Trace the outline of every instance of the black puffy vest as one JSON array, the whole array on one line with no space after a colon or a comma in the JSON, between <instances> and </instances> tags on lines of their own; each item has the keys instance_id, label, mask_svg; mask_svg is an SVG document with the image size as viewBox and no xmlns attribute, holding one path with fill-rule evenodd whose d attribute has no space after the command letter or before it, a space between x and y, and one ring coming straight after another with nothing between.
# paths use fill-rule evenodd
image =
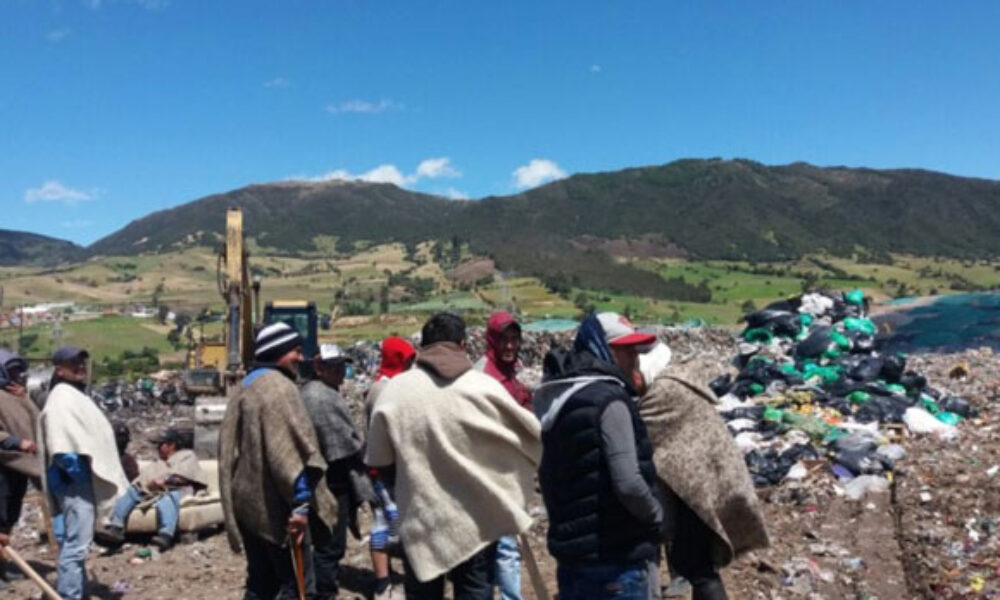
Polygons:
<instances>
[{"instance_id":1,"label":"black puffy vest","mask_svg":"<svg viewBox=\"0 0 1000 600\"><path fill-rule=\"evenodd\" d=\"M620 387L613 383L596 382L578 391L563 408L551 429L542 433L543 453L539 475L549 519L548 545L550 553L560 562L631 563L654 559L660 538L657 526L638 521L619 501L612 487L602 442L600 428L601 415L612 402L624 400L631 412L640 471L647 484L653 488L656 476L652 458L652 446L635 404Z\"/></svg>"}]
</instances>

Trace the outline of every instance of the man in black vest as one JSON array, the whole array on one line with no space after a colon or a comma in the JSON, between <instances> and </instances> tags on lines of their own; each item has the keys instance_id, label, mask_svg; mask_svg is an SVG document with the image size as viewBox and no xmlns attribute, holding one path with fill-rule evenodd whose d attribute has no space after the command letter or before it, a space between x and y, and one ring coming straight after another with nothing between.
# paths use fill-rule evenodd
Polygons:
<instances>
[{"instance_id":1,"label":"man in black vest","mask_svg":"<svg viewBox=\"0 0 1000 600\"><path fill-rule=\"evenodd\" d=\"M626 600L648 600L650 591L647 563L656 557L663 515L662 507L655 494L656 471L652 461L652 448L635 403L639 349L655 342L655 335L637 333L629 321L616 313L592 314L582 323L571 351L553 350L545 359L545 378L535 395L534 406L542 425L543 456L539 474L543 496L549 515L548 548L558 563L557 578L561 600L586 600L613 596Z\"/></svg>"}]
</instances>

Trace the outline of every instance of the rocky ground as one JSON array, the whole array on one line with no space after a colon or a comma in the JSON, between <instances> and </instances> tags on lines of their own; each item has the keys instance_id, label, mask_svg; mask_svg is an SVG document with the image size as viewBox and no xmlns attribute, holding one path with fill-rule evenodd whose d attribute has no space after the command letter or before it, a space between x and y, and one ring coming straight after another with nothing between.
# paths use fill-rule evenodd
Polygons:
<instances>
[{"instance_id":1,"label":"rocky ground","mask_svg":"<svg viewBox=\"0 0 1000 600\"><path fill-rule=\"evenodd\" d=\"M887 492L866 494L860 501L849 501L825 463L818 463L805 478L759 490L774 545L741 558L723 572L732 598L836 598L877 599L988 598L1000 596L1000 418L995 408L1000 397L1000 357L985 349L950 355L913 355L910 365L935 385L968 398L981 412L980 417L961 422L955 440L913 437L903 429L891 430L909 454L900 462ZM93 574L92 598L205 599L227 600L242 597L244 561L229 551L223 535L208 533L200 539L188 540L160 555L137 540L113 556L94 553L88 566ZM33 492L14 537L14 547L51 581L55 580L53 552L38 535L41 519L38 494ZM697 354L717 359L721 370L732 352L731 334L718 330L672 330L664 334L677 358ZM133 448L147 456L152 449L142 441L154 430L172 422L183 424L190 419L190 407L148 409L112 415L127 421L133 432ZM365 541L351 540L344 564L344 596L369 595L372 579ZM545 550L546 517L537 498L532 510L538 519L529 536L549 591L555 592L554 563ZM2 597L30 598L36 592L28 582L16 582ZM536 598L526 570L523 580L526 598ZM550 335L545 343L563 341ZM533 363L541 348L532 351Z\"/></svg>"}]
</instances>

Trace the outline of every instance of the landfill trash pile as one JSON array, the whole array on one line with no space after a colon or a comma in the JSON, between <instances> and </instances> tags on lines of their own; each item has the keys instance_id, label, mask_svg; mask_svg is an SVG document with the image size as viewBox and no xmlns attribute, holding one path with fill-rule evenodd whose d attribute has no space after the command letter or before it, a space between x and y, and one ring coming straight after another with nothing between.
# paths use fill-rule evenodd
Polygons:
<instances>
[{"instance_id":1,"label":"landfill trash pile","mask_svg":"<svg viewBox=\"0 0 1000 600\"><path fill-rule=\"evenodd\" d=\"M867 305L861 292L857 290L841 294L815 292L772 304L765 309L748 314L734 363L738 372L723 374L709 383L720 399L719 410L742 452L757 486L777 485L787 478L801 479L830 460L832 473L843 483L849 497L860 500L867 492L887 488L885 480L907 453L899 443L906 434L931 434L942 440L957 436L956 424L977 414L967 399L933 387L925 376L908 367L906 355L878 352L875 325L867 316Z\"/></svg>"}]
</instances>

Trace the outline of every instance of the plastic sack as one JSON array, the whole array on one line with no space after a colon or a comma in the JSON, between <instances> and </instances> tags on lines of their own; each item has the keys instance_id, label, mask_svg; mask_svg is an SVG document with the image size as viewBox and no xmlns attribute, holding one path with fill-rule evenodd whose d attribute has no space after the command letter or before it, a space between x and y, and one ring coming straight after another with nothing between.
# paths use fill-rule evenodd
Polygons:
<instances>
[{"instance_id":1,"label":"plastic sack","mask_svg":"<svg viewBox=\"0 0 1000 600\"><path fill-rule=\"evenodd\" d=\"M938 434L946 437L956 434L955 426L944 423L927 411L921 408L915 407L911 407L904 412L903 421L911 432L917 434Z\"/></svg>"}]
</instances>

